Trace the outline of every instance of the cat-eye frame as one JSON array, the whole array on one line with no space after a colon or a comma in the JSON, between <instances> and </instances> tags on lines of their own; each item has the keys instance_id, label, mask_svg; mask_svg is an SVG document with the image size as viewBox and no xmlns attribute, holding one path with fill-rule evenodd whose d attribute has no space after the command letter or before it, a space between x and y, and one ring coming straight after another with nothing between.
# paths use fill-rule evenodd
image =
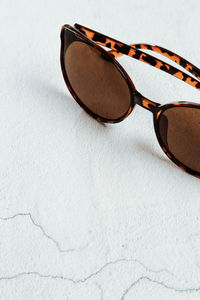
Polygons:
<instances>
[{"instance_id":1,"label":"cat-eye frame","mask_svg":"<svg viewBox=\"0 0 200 300\"><path fill-rule=\"evenodd\" d=\"M117 60L118 57L124 54L141 61L166 72L200 90L200 70L192 64L180 56L162 47L146 44L138 44L128 45L98 32L78 24L72 26L68 25L64 25L61 30L61 55L60 55L62 71L66 85L74 98L85 111L98 121L106 123L116 123L125 119L132 111L136 104L152 112L153 116L155 132L160 146L169 158L182 169L191 174L200 178L200 104L182 101L163 105L148 99L137 91L132 81L122 66ZM168 64L157 58L146 53L140 49L150 50L165 56L184 68L193 75L193 77ZM107 52L102 46L111 49Z\"/></svg>"}]
</instances>

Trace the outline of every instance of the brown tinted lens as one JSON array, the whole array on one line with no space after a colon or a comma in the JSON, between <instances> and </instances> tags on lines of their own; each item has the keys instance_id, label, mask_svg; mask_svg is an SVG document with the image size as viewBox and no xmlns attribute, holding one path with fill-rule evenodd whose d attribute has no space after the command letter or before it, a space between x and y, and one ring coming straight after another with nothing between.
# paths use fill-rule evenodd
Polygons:
<instances>
[{"instance_id":1,"label":"brown tinted lens","mask_svg":"<svg viewBox=\"0 0 200 300\"><path fill-rule=\"evenodd\" d=\"M164 111L160 118L159 123L159 129L162 140L165 146L181 163L197 172L200 172L200 109L196 108L184 107L179 106L175 107L172 107Z\"/></svg>"},{"instance_id":2,"label":"brown tinted lens","mask_svg":"<svg viewBox=\"0 0 200 300\"><path fill-rule=\"evenodd\" d=\"M104 118L111 119L117 119L124 116L127 112L130 106L131 99L129 87L126 81L120 72L111 60L106 59L103 55L103 52L95 47L89 45L83 42L75 41L70 44L65 53L65 67L68 79L72 88L80 100L94 113Z\"/></svg>"}]
</instances>

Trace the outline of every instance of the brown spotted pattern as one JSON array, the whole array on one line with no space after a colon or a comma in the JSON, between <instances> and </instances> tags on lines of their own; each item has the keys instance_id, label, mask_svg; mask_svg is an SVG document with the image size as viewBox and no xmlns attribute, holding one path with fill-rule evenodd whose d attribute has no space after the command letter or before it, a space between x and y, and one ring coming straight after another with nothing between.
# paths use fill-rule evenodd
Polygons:
<instances>
[{"instance_id":1,"label":"brown spotted pattern","mask_svg":"<svg viewBox=\"0 0 200 300\"><path fill-rule=\"evenodd\" d=\"M159 59L137 49L145 49L152 48L148 50L151 50L157 52L171 59L183 67L188 71L194 75L200 80L200 70L192 64L187 61L179 56L164 48L156 46L152 46L144 44L128 45L111 38L107 36L92 30L81 25L75 24L75 28L76 28L90 39L99 44L107 47L115 51L110 52L115 58L120 56L124 54L157 68L177 78L198 89L200 89L200 81L199 81L185 73Z\"/></svg>"},{"instance_id":2,"label":"brown spotted pattern","mask_svg":"<svg viewBox=\"0 0 200 300\"><path fill-rule=\"evenodd\" d=\"M199 79L200 79L200 69L199 69L191 63L182 57L177 54L176 54L169 50L159 46L147 44L132 44L129 46L133 47L137 49L150 50L160 54L175 62L179 65L186 69L189 72ZM111 50L110 53L111 54L116 58L117 58L124 54L122 54L113 50Z\"/></svg>"}]
</instances>

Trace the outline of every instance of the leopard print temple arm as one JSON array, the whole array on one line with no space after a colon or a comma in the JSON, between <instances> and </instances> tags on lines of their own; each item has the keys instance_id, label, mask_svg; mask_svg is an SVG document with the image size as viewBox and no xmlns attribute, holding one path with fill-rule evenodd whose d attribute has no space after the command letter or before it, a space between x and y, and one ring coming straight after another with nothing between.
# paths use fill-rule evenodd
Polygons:
<instances>
[{"instance_id":1,"label":"leopard print temple arm","mask_svg":"<svg viewBox=\"0 0 200 300\"><path fill-rule=\"evenodd\" d=\"M164 48L157 46L145 44L134 44L130 46L105 35L97 32L93 30L78 24L76 24L73 26L90 39L99 44L111 49L110 53L116 58L124 54L146 63L150 65L168 73L177 78L198 89L200 89L200 82L194 78L174 67L157 58L137 49L144 49L151 50L155 52L159 53L169 58L184 68L191 73L198 79L200 79L200 70L195 66L180 56Z\"/></svg>"},{"instance_id":2,"label":"leopard print temple arm","mask_svg":"<svg viewBox=\"0 0 200 300\"><path fill-rule=\"evenodd\" d=\"M156 45L144 44L131 44L130 46L135 48L137 49L141 49L150 50L158 53L168 58L184 68L189 72L199 79L200 79L200 69L199 69L188 61L182 57L176 54L169 50L162 47ZM114 50L111 50L110 53L111 54L115 56L115 58L117 58L124 54L122 54Z\"/></svg>"}]
</instances>

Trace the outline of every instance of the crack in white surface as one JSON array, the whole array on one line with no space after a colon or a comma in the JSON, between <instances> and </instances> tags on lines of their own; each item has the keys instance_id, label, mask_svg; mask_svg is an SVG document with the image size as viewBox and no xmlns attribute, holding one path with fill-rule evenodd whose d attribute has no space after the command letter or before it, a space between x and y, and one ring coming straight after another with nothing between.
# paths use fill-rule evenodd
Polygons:
<instances>
[{"instance_id":1,"label":"crack in white surface","mask_svg":"<svg viewBox=\"0 0 200 300\"><path fill-rule=\"evenodd\" d=\"M149 268L140 261L136 259L134 261L141 265L142 267L146 269L146 271L150 272L151 273L163 273L163 272L167 273L172 276L174 276L174 274L167 269L165 268L157 270L152 270L154 269Z\"/></svg>"},{"instance_id":2,"label":"crack in white surface","mask_svg":"<svg viewBox=\"0 0 200 300\"><path fill-rule=\"evenodd\" d=\"M100 268L95 272L92 273L86 277L82 279L76 280L60 275L42 274L38 272L22 272L15 275L10 276L6 277L7 276L0 277L0 281L17 279L24 276L37 276L41 278L44 278L56 280L56 279L61 280L65 280L73 283L74 284L84 283L90 279L91 279L96 276L109 266L117 264L121 262L135 262L139 264L149 272L157 274L158 273L167 273L173 276L175 275L166 269L154 270L147 268L144 264L139 261L135 259L117 259L119 260L112 261L107 263ZM155 280L147 276L142 276L139 278L130 285L124 292L120 300L124 300L127 295L131 290L134 287L142 281L145 280L149 281L150 283L154 283L163 287L170 290L181 293L187 293L198 292L200 291L200 287L189 288L183 289L176 288L165 283L164 282ZM103 300L103 290L97 281L96 285L98 286L98 287L100 291L101 300Z\"/></svg>"},{"instance_id":3,"label":"crack in white surface","mask_svg":"<svg viewBox=\"0 0 200 300\"><path fill-rule=\"evenodd\" d=\"M84 247L77 249L73 248L65 249L61 248L61 247L58 241L53 238L53 237L46 233L46 232L42 226L34 220L31 214L32 213L17 213L12 216L8 217L0 217L0 220L4 221L8 221L14 219L18 217L28 217L34 226L35 226L40 229L44 236L52 242L53 242L59 251L59 252L63 253L67 253L71 252L78 251L85 249L88 245L85 245Z\"/></svg>"},{"instance_id":4,"label":"crack in white surface","mask_svg":"<svg viewBox=\"0 0 200 300\"><path fill-rule=\"evenodd\" d=\"M98 274L109 265L113 265L119 262L126 261L121 259L116 261L110 262L106 264L97 271L93 273L92 273L87 277L82 279L76 280L64 276L58 275L45 275L38 272L24 272L8 277L0 277L0 281L5 280L10 280L17 279L20 277L28 275L38 276L41 278L55 279L66 280L75 284L83 283L87 281ZM145 280L150 281L148 282L154 283L163 287L170 290L180 293L187 293L198 292L200 291L200 287L189 288L183 289L176 288L165 283L161 281L154 280L147 276L142 276L139 278L130 285L124 292L120 300L124 300L127 295L131 290L134 287L142 281ZM101 299L102 300L103 300L103 292L102 287L98 284L100 283L96 283L96 284L100 290L101 294L100 293ZM158 271L154 271L152 270L153 273L158 273Z\"/></svg>"},{"instance_id":5,"label":"crack in white surface","mask_svg":"<svg viewBox=\"0 0 200 300\"><path fill-rule=\"evenodd\" d=\"M139 278L130 285L124 292L120 300L124 300L127 295L131 290L134 287L142 281L145 280L149 281L149 282L157 284L163 287L179 293L187 293L198 292L200 291L200 287L193 288L181 289L176 288L172 286L169 286L163 282L152 279L150 277L146 276L142 276Z\"/></svg>"},{"instance_id":6,"label":"crack in white surface","mask_svg":"<svg viewBox=\"0 0 200 300\"><path fill-rule=\"evenodd\" d=\"M164 269L158 270L154 270L156 271L147 268L144 264L139 261L135 259L117 259L117 260L109 262L105 264L100 268L96 271L92 273L86 277L81 279L75 280L71 278L66 277L61 275L58 275L42 274L38 272L22 272L12 276L4 277L0 277L0 281L3 280L10 280L18 278L23 276L30 275L34 275L38 276L42 278L57 279L66 280L74 283L75 284L83 283L96 276L109 266L117 264L123 262L135 262L139 264L148 271L152 273L158 273L165 272L171 274L168 270Z\"/></svg>"},{"instance_id":7,"label":"crack in white surface","mask_svg":"<svg viewBox=\"0 0 200 300\"><path fill-rule=\"evenodd\" d=\"M71 282L75 284L83 283L96 276L109 266L117 264L123 262L133 262L137 263L141 266L148 272L157 274L160 273L166 273L172 276L175 275L165 268L157 270L150 269L146 266L140 261L136 259L116 259L118 260L108 262L96 271L84 278L76 280L60 275L42 274L39 272L23 272L10 276L4 276L0 277L0 281L5 280L10 280L17 279L24 276L37 276L41 278L56 279L65 280ZM120 300L124 300L125 298L132 288L141 282L141 281L146 280L152 283L155 283L168 289L181 293L188 292L200 292L200 287L195 288L179 289L172 286L169 286L163 282L152 279L147 276L142 276L132 283L124 292ZM33 219L31 213L18 213L14 215L9 217L0 217L0 220L5 221L11 220L20 217L28 217L34 226L40 229L40 230L44 235L47 239L51 240L56 246L59 252L64 252L66 253L75 251L78 249L61 249L59 242L46 233L43 227ZM103 291L101 286L97 282L97 285L101 293L101 300L103 299Z\"/></svg>"}]
</instances>

